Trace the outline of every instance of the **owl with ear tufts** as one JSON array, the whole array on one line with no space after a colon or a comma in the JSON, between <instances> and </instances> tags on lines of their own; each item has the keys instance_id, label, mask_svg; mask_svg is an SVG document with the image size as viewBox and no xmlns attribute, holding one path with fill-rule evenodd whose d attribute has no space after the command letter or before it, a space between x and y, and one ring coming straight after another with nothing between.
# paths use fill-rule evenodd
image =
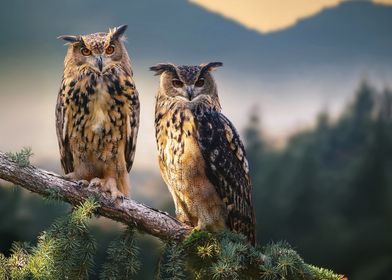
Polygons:
<instances>
[{"instance_id":1,"label":"owl with ear tufts","mask_svg":"<svg viewBox=\"0 0 392 280\"><path fill-rule=\"evenodd\" d=\"M128 26L124 25L105 32L75 36L67 35L58 37L68 43L68 49L64 63L65 65L56 108L56 125L62 166L67 178L80 181L92 187L97 187L104 191L109 191L113 199L128 195L129 187L129 179L128 174L133 164L139 121L139 106L138 93L135 87L130 59L123 43L125 30Z\"/></svg>"},{"instance_id":2,"label":"owl with ear tufts","mask_svg":"<svg viewBox=\"0 0 392 280\"><path fill-rule=\"evenodd\" d=\"M219 61L197 66L178 66L171 64L159 64L149 69L160 75L160 85L156 99L155 118L156 138L159 163L162 176L169 189L175 204L177 218L181 221L200 230L219 231L225 228L244 234L252 244L255 244L255 218L251 195L251 182L244 147L233 124L222 114L216 84L210 71L222 65Z\"/></svg>"}]
</instances>

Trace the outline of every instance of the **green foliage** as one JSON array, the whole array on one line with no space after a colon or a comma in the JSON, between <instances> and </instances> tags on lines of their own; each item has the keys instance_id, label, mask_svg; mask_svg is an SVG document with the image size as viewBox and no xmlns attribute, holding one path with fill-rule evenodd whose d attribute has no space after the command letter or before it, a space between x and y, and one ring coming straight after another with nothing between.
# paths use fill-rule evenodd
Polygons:
<instances>
[{"instance_id":1,"label":"green foliage","mask_svg":"<svg viewBox=\"0 0 392 280\"><path fill-rule=\"evenodd\" d=\"M56 220L48 230L40 235L36 246L28 246L27 244L15 243L13 244L10 257L6 258L3 254L0 254L0 279L43 279L88 279L91 274L94 265L93 258L96 251L96 242L91 234L87 225L95 210L99 206L93 199L89 199L79 206L74 208L70 214L63 218ZM109 246L107 252L107 262L102 266L101 279L132 279L140 269L140 263L138 259L139 251L135 243L134 236L136 232L132 229L127 229L122 236L113 241Z\"/></svg>"},{"instance_id":2,"label":"green foliage","mask_svg":"<svg viewBox=\"0 0 392 280\"><path fill-rule=\"evenodd\" d=\"M47 203L50 204L55 204L60 201L62 201L62 196L59 190L57 189L50 189L48 190L48 194L45 198Z\"/></svg>"},{"instance_id":3,"label":"green foliage","mask_svg":"<svg viewBox=\"0 0 392 280\"><path fill-rule=\"evenodd\" d=\"M25 167L29 165L30 163L30 157L33 155L32 150L30 147L23 147L21 151L19 152L11 153L7 153L7 155L21 167Z\"/></svg>"},{"instance_id":4,"label":"green foliage","mask_svg":"<svg viewBox=\"0 0 392 280\"><path fill-rule=\"evenodd\" d=\"M73 279L87 279L93 265L93 256L96 249L96 244L87 227L87 222L92 215L97 206L96 202L92 200L86 200L83 204L75 208L67 218L56 221L48 232L44 232L39 239L38 245L33 251L31 261L29 266L34 278L45 279L62 279L66 278Z\"/></svg>"},{"instance_id":5,"label":"green foliage","mask_svg":"<svg viewBox=\"0 0 392 280\"><path fill-rule=\"evenodd\" d=\"M103 265L103 269L100 275L100 279L119 279L132 279L137 273L140 269L141 264L138 259L139 251L135 243L135 229L128 228L123 234L120 238L111 242L107 251L107 262Z\"/></svg>"},{"instance_id":6,"label":"green foliage","mask_svg":"<svg viewBox=\"0 0 392 280\"><path fill-rule=\"evenodd\" d=\"M8 258L9 278L17 280L28 279L29 274L28 265L27 267L29 260L28 249L28 245L26 244L15 242L12 247L11 250L12 255Z\"/></svg>"},{"instance_id":7,"label":"green foliage","mask_svg":"<svg viewBox=\"0 0 392 280\"><path fill-rule=\"evenodd\" d=\"M190 236L181 244L168 243L159 267L158 279L273 279L324 279L329 280L340 278L332 272L305 264L295 251L286 244L272 244L263 249L253 247L248 244L245 237L231 232L223 232L217 235L207 232L194 230ZM36 246L29 246L25 244L15 243L12 248L11 255L8 259L0 254L0 279L87 279L91 275L96 247L94 240L89 231L87 224L98 205L94 200L90 199L74 209L69 215L56 221L48 231L41 233ZM139 251L135 244L134 230L128 228L122 236L111 243L107 251L107 261L102 267L100 279L131 279L135 277L140 268Z\"/></svg>"},{"instance_id":8,"label":"green foliage","mask_svg":"<svg viewBox=\"0 0 392 280\"><path fill-rule=\"evenodd\" d=\"M94 240L88 231L86 223L98 205L93 200L87 200L81 205L77 207L66 217L55 222L47 232L43 232L38 239L38 243L36 247L31 247L18 243L14 243L11 251L11 255L7 261L8 266L4 266L2 270L6 276L14 279L87 279L93 264L93 256L96 246Z\"/></svg>"},{"instance_id":9,"label":"green foliage","mask_svg":"<svg viewBox=\"0 0 392 280\"><path fill-rule=\"evenodd\" d=\"M157 279L174 280L180 280L187 279L186 267L185 263L184 258L185 253L182 246L174 243L167 243L159 264L158 270Z\"/></svg>"},{"instance_id":10,"label":"green foliage","mask_svg":"<svg viewBox=\"0 0 392 280\"><path fill-rule=\"evenodd\" d=\"M319 279L332 280L341 278L330 271L305 264L300 256L285 243L271 244L264 248L255 248L249 245L244 236L227 231L217 234L194 230L190 236L181 244L168 243L158 269L158 279L242 279L268 279L272 280L285 279ZM68 216L58 220L45 232L40 235L36 246L30 246L24 243L14 243L9 257L0 254L0 279L87 279L92 275L93 259L96 249L95 241L89 231L87 224L98 205L94 200L90 199L74 209ZM140 269L139 250L135 243L135 230L127 229L120 237L110 243L107 250L107 261L102 265L100 279L134 279Z\"/></svg>"},{"instance_id":11,"label":"green foliage","mask_svg":"<svg viewBox=\"0 0 392 280\"><path fill-rule=\"evenodd\" d=\"M333 271L323 268L319 268L312 265L307 265L308 272L310 273L313 278L313 279L332 280L338 279L342 280L345 279L347 280L347 278L342 277L344 276L339 276L339 278L336 278L336 274L333 273Z\"/></svg>"},{"instance_id":12,"label":"green foliage","mask_svg":"<svg viewBox=\"0 0 392 280\"><path fill-rule=\"evenodd\" d=\"M321 269L311 265L306 264L303 260L288 244L283 242L269 245L264 248L256 248L250 245L244 236L227 231L221 233L216 235L202 231L195 231L181 244L168 244L165 257L160 263L161 268L157 279L189 279L188 275L193 275L193 279L246 279L279 280L283 279L292 280L338 280L343 278L326 269Z\"/></svg>"},{"instance_id":13,"label":"green foliage","mask_svg":"<svg viewBox=\"0 0 392 280\"><path fill-rule=\"evenodd\" d=\"M0 279L7 280L11 279L10 278L10 274L8 262L7 258L3 255L5 254L0 253Z\"/></svg>"}]
</instances>

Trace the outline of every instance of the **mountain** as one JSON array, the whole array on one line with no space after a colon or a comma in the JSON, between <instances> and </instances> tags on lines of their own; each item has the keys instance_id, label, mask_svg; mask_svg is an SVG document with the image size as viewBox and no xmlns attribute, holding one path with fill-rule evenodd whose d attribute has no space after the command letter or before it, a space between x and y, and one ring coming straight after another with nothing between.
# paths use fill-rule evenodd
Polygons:
<instances>
[{"instance_id":1,"label":"mountain","mask_svg":"<svg viewBox=\"0 0 392 280\"><path fill-rule=\"evenodd\" d=\"M7 2L1 12L0 23L3 27L0 48L15 54L30 50L48 52L50 56L63 51L60 43L55 40L58 35L72 33L87 33L105 30L111 26L127 23L129 27L128 34L130 51L135 60L149 64L167 60L183 63L194 63L214 59L222 60L231 68L245 68L262 73L289 71L315 65L334 65L338 67L361 64L388 66L392 60L390 53L392 46L392 37L389 30L392 25L392 7L374 4L369 2L345 2L336 7L327 9L313 17L304 19L294 26L278 32L262 34L247 29L235 22L209 12L184 0L166 0L128 1L124 0L112 2L96 1L56 1L44 0L39 2L18 0Z\"/></svg>"}]
</instances>

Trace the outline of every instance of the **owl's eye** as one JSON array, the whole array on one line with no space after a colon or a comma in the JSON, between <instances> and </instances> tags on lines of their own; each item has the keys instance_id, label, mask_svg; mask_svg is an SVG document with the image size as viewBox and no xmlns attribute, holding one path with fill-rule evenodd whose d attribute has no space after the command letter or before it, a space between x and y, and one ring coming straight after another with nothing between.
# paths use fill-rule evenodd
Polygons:
<instances>
[{"instance_id":1,"label":"owl's eye","mask_svg":"<svg viewBox=\"0 0 392 280\"><path fill-rule=\"evenodd\" d=\"M107 47L105 51L105 53L109 55L114 53L115 47L114 49L114 45L111 45Z\"/></svg>"},{"instance_id":2,"label":"owl's eye","mask_svg":"<svg viewBox=\"0 0 392 280\"><path fill-rule=\"evenodd\" d=\"M181 82L181 81L177 79L173 79L172 81L173 87L178 88L184 87L183 86L183 82Z\"/></svg>"},{"instance_id":3,"label":"owl's eye","mask_svg":"<svg viewBox=\"0 0 392 280\"><path fill-rule=\"evenodd\" d=\"M82 55L87 56L91 55L91 51L88 49L84 47L82 47L81 50Z\"/></svg>"},{"instance_id":4,"label":"owl's eye","mask_svg":"<svg viewBox=\"0 0 392 280\"><path fill-rule=\"evenodd\" d=\"M201 78L197 80L195 84L196 87L200 87L204 86L205 81L204 78Z\"/></svg>"}]
</instances>

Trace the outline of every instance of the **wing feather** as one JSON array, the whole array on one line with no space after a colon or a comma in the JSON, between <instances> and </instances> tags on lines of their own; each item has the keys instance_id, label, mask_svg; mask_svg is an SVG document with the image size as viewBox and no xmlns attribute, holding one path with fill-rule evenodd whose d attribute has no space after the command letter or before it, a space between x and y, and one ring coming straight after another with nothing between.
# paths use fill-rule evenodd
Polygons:
<instances>
[{"instance_id":1,"label":"wing feather","mask_svg":"<svg viewBox=\"0 0 392 280\"><path fill-rule=\"evenodd\" d=\"M206 172L208 179L212 182L223 201L224 201L228 211L227 224L229 228L235 231L243 233L248 238L251 243L255 244L255 219L251 196L252 187L244 147L236 130L231 122L221 113L214 111L210 111L196 114L198 130L198 139L204 160L206 164Z\"/></svg>"},{"instance_id":2,"label":"wing feather","mask_svg":"<svg viewBox=\"0 0 392 280\"><path fill-rule=\"evenodd\" d=\"M56 130L60 152L61 159L61 163L63 170L66 174L70 173L74 171L73 157L70 149L68 133L67 128L67 119L65 115L64 94L65 86L63 82L57 98L56 109Z\"/></svg>"},{"instance_id":3,"label":"wing feather","mask_svg":"<svg viewBox=\"0 0 392 280\"><path fill-rule=\"evenodd\" d=\"M129 100L129 113L127 117L127 129L125 149L125 153L126 167L129 173L133 164L137 139L139 123L140 105L139 106L138 92L134 86L131 80L125 83L124 90Z\"/></svg>"}]
</instances>

